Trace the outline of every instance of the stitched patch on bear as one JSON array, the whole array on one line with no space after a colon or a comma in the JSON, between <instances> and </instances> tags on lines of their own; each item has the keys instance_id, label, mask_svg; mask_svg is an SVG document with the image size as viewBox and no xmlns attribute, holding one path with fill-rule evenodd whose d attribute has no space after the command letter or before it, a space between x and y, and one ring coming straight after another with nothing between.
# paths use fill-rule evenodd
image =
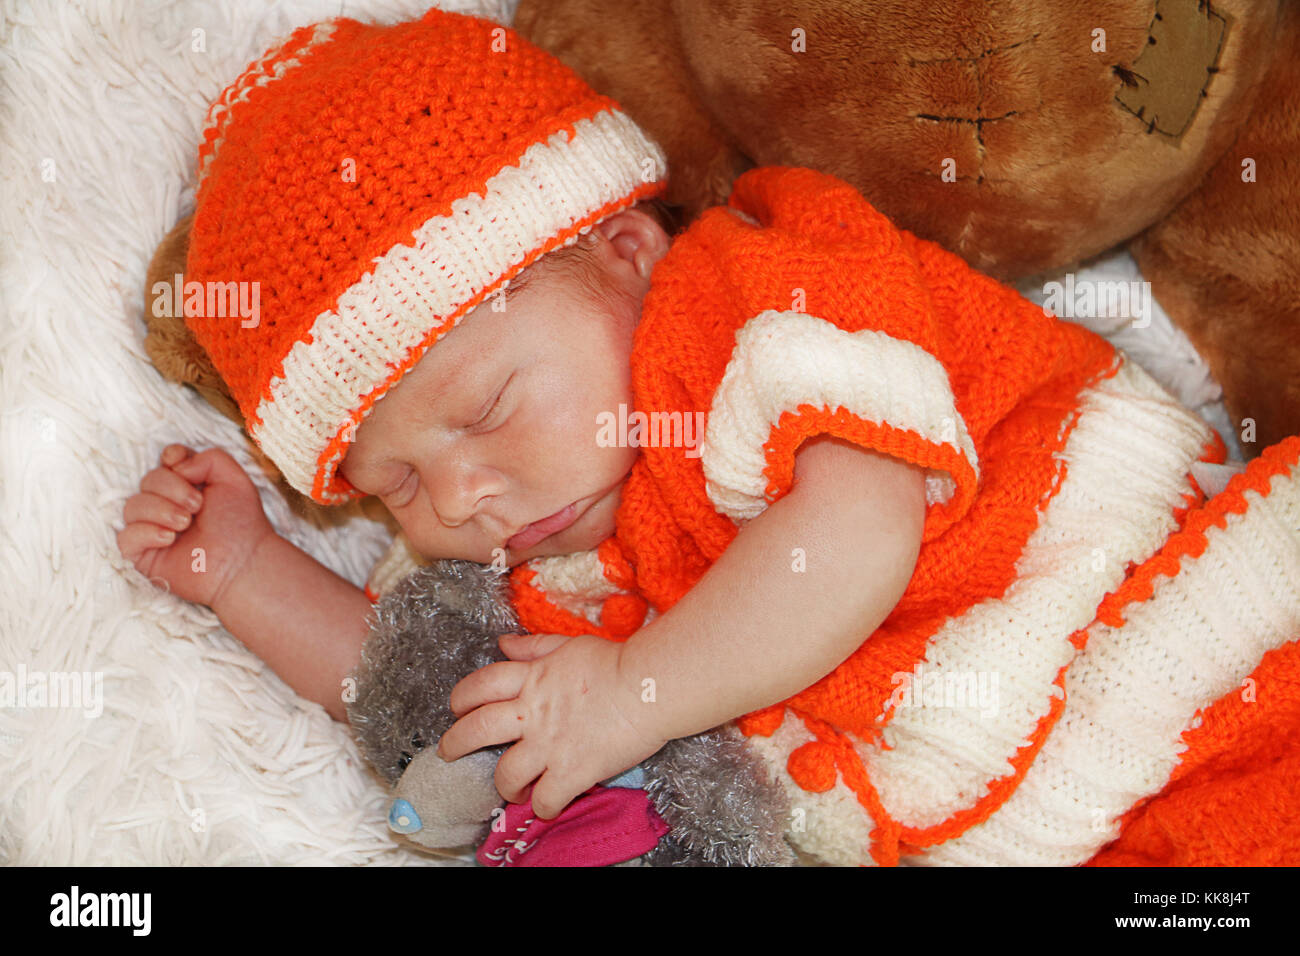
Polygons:
<instances>
[{"instance_id":1,"label":"stitched patch on bear","mask_svg":"<svg viewBox=\"0 0 1300 956\"><path fill-rule=\"evenodd\" d=\"M1147 125L1148 131L1161 133L1178 141L1189 127L1217 67L1229 23L1227 16L1214 9L1205 0L1158 0L1146 46L1130 68L1124 71L1125 85L1116 96L1117 102Z\"/></svg>"}]
</instances>

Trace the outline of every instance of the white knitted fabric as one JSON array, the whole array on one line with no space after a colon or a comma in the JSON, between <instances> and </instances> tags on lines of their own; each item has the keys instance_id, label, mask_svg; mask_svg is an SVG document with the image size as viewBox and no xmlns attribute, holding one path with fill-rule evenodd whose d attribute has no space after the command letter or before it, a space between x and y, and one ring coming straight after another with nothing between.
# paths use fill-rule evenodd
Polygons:
<instances>
[{"instance_id":1,"label":"white knitted fabric","mask_svg":"<svg viewBox=\"0 0 1300 956\"><path fill-rule=\"evenodd\" d=\"M945 369L934 357L912 343L875 330L846 331L825 320L807 314L767 310L751 318L736 334L736 344L712 402L701 452L707 494L717 510L738 523L752 519L767 508L764 444L781 416L806 403L818 407L842 407L865 420L912 431L928 442L952 447L964 456L978 477L978 458L964 421L957 409ZM926 475L926 504L947 503L956 484L946 472L931 472Z\"/></svg>"},{"instance_id":2,"label":"white knitted fabric","mask_svg":"<svg viewBox=\"0 0 1300 956\"><path fill-rule=\"evenodd\" d=\"M1199 724L1196 712L1240 687L1266 653L1300 636L1300 474L1293 472L1272 479L1268 496L1247 490L1248 511L1227 516L1224 529L1212 525L1205 533L1208 547L1197 557L1183 557L1177 577L1156 576L1152 598L1124 608L1122 629L1098 623L1089 628L1087 644L1067 671L1065 711L1018 788L992 818L926 853L923 861L936 864L1077 865L1118 836L1117 820L1137 801L1162 789L1186 747L1181 734Z\"/></svg>"}]
</instances>

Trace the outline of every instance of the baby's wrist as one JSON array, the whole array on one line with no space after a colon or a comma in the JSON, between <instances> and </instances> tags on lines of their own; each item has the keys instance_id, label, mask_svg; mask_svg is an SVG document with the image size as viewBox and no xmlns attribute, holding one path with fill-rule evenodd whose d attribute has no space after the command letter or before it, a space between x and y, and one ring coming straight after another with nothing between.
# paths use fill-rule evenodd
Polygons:
<instances>
[{"instance_id":1,"label":"baby's wrist","mask_svg":"<svg viewBox=\"0 0 1300 956\"><path fill-rule=\"evenodd\" d=\"M698 733L711 727L697 701L684 699L681 695L661 692L665 677L658 663L663 648L651 646L660 632L643 628L623 644L619 664L620 682L627 705L624 710L630 720L649 736L664 742Z\"/></svg>"},{"instance_id":2,"label":"baby's wrist","mask_svg":"<svg viewBox=\"0 0 1300 956\"><path fill-rule=\"evenodd\" d=\"M241 607L255 591L254 582L261 582L263 586L275 577L274 569L279 562L273 553L276 549L277 542L288 543L268 525L247 550L245 557L230 569L218 586L209 604L210 609L224 622L242 613Z\"/></svg>"}]
</instances>

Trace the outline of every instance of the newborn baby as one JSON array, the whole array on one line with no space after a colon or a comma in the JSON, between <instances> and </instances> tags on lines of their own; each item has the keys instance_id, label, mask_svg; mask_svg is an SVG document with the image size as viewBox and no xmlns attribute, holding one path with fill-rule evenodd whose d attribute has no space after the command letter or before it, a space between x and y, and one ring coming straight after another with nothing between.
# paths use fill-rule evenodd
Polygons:
<instances>
[{"instance_id":1,"label":"newborn baby","mask_svg":"<svg viewBox=\"0 0 1300 956\"><path fill-rule=\"evenodd\" d=\"M1228 697L1268 648L1291 638L1296 621L1204 628L1182 611L1207 585L1177 577L1178 557L1210 522L1191 466L1224 457L1214 433L1099 337L1050 315L938 247L894 227L847 183L808 168L758 167L738 178L729 199L672 239L644 204L664 191L663 153L617 108L548 56L492 24L434 9L417 22L381 27L340 18L299 30L223 92L205 131L186 279L199 289L186 321L238 403L251 435L293 487L324 505L378 495L421 556L508 564L522 635L502 637L503 660L462 679L450 697L457 720L437 745L445 760L506 743L494 780L502 796L549 820L586 789L635 765L666 743L735 720L792 796L803 847L835 862L893 862L916 853L986 861L1008 846L1038 862L1083 862L1129 809L1218 744L1189 748L1181 735L1201 707ZM368 633L369 597L273 532L248 478L225 452L169 446L127 506L119 546L143 573L204 604L299 693L345 720L340 691ZM212 285L258 281L264 315L251 325L212 306ZM629 409L655 424L611 445L602 422ZM1256 465L1282 473L1295 449ZM707 422L698 448L680 425ZM1061 701L1077 673L1077 703ZM979 699L950 694L974 684Z\"/></svg>"},{"instance_id":2,"label":"newborn baby","mask_svg":"<svg viewBox=\"0 0 1300 956\"><path fill-rule=\"evenodd\" d=\"M924 509L923 472L909 464L827 437L807 441L796 458L799 490L757 519L685 602L625 643L550 634L505 639L503 649L519 663L495 664L464 680L452 694L453 711L471 713L443 737L439 752L450 759L479 748L520 739L499 762L495 783L506 800L531 799L538 816L549 819L592 784L628 769L673 738L688 736L790 696L830 672L894 606L915 564ZM538 557L591 551L613 534L623 486L641 449L597 442L599 415L635 404L630 369L633 340L653 269L669 249L669 237L655 217L634 207L606 218L575 246L548 254L519 275L502 297L476 306L414 365L359 426L338 473L359 492L379 496L421 555L517 565ZM345 720L339 688L358 662L369 606L364 594L272 531L229 456L168 446L160 469L141 482L146 493L127 503L123 548L149 576L167 579L174 592L209 603L227 627L299 692ZM204 571L212 592L192 596L187 558L194 547L231 556L223 568ZM784 556L804 547L824 573L792 576ZM239 485L239 500L225 504L221 480ZM646 676L657 684L653 707L642 702ZM206 482L202 506L177 509ZM180 539L155 537L160 525L182 531ZM733 597L748 590L754 599L741 609ZM793 628L806 630L807 638L791 645Z\"/></svg>"}]
</instances>

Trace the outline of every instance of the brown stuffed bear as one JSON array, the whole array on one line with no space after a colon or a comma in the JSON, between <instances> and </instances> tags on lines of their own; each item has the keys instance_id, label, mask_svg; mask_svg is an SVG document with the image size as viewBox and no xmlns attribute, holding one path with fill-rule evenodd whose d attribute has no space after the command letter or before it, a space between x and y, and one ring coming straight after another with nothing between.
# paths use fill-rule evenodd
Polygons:
<instances>
[{"instance_id":1,"label":"brown stuffed bear","mask_svg":"<svg viewBox=\"0 0 1300 956\"><path fill-rule=\"evenodd\" d=\"M1254 419L1241 441L1247 456L1300 429L1300 6L1289 0L1076 0L1031 4L988 0L678 0L520 0L513 28L566 63L595 88L617 100L665 148L671 173L668 201L683 206L685 220L725 200L735 177L751 165L804 165L844 178L897 224L956 252L976 267L1005 281L1067 268L1136 236L1133 252L1157 299L1199 350L1222 387L1233 420Z\"/></svg>"},{"instance_id":2,"label":"brown stuffed bear","mask_svg":"<svg viewBox=\"0 0 1300 956\"><path fill-rule=\"evenodd\" d=\"M513 27L618 101L665 148L672 171L668 199L686 224L707 206L724 202L737 175L754 165L803 165L841 176L902 227L941 243L1001 280L1068 268L1127 239L1158 300L1206 359L1224 391L1247 456L1300 429L1300 196L1300 34L1300 4L1275 0L1090 0L1032 5L972 0L754 0L739 6L730 0L521 0ZM223 385L179 317L156 317L146 308L146 351L166 378L193 385L226 415L241 420ZM146 290L184 270L189 216L164 239L151 263Z\"/></svg>"}]
</instances>

